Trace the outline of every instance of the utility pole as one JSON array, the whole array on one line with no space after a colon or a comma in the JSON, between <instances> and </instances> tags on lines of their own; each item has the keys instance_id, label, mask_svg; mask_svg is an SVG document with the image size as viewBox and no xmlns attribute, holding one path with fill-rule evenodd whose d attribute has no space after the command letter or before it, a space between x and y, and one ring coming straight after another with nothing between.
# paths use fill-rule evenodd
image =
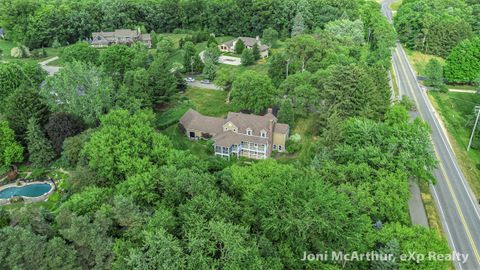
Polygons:
<instances>
[{"instance_id":1,"label":"utility pole","mask_svg":"<svg viewBox=\"0 0 480 270\"><path fill-rule=\"evenodd\" d=\"M475 132L480 116L480 106L476 105L478 106L475 106L475 111L477 115L476 118L474 126L471 134L467 148L467 151L469 151L471 146L472 142Z\"/></svg>"}]
</instances>

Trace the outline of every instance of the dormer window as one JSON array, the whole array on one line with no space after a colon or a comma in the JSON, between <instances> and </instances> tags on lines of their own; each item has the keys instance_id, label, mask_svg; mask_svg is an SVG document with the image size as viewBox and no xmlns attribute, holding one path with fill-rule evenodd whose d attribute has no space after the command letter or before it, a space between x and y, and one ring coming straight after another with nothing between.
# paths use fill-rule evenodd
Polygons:
<instances>
[{"instance_id":1,"label":"dormer window","mask_svg":"<svg viewBox=\"0 0 480 270\"><path fill-rule=\"evenodd\" d=\"M252 135L252 131L249 127L246 131L246 134L251 136Z\"/></svg>"},{"instance_id":2,"label":"dormer window","mask_svg":"<svg viewBox=\"0 0 480 270\"><path fill-rule=\"evenodd\" d=\"M261 133L261 137L266 138L267 136L267 135L266 131L262 130Z\"/></svg>"}]
</instances>

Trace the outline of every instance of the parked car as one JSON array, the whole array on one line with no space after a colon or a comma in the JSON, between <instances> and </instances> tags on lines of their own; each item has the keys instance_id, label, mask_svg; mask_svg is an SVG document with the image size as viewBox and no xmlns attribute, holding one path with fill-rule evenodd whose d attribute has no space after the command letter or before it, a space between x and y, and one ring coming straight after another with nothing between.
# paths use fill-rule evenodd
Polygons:
<instances>
[{"instance_id":1,"label":"parked car","mask_svg":"<svg viewBox=\"0 0 480 270\"><path fill-rule=\"evenodd\" d=\"M187 77L186 79L185 77L186 82L194 82L195 80L195 79L191 77Z\"/></svg>"},{"instance_id":2,"label":"parked car","mask_svg":"<svg viewBox=\"0 0 480 270\"><path fill-rule=\"evenodd\" d=\"M210 84L210 80L206 79L199 81L203 84Z\"/></svg>"}]
</instances>

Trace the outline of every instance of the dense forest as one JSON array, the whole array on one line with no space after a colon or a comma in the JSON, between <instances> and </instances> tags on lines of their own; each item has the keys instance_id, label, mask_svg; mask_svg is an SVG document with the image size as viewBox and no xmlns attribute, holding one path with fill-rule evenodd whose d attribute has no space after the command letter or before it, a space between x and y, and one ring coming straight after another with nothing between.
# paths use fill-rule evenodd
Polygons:
<instances>
[{"instance_id":1,"label":"dense forest","mask_svg":"<svg viewBox=\"0 0 480 270\"><path fill-rule=\"evenodd\" d=\"M446 58L445 69L441 80L445 79L448 83L465 84L473 84L480 81L480 49L479 45L480 27L480 2L476 0L460 0L456 1L440 0L405 0L401 6L395 19L395 25L400 40L407 48L425 53L434 55Z\"/></svg>"},{"instance_id":2,"label":"dense forest","mask_svg":"<svg viewBox=\"0 0 480 270\"><path fill-rule=\"evenodd\" d=\"M418 119L411 121L407 112L413 106L407 99L392 105L387 73L390 66L390 48L394 46L396 36L393 28L380 13L380 6L372 1L339 0L273 0L269 1L163 0L135 1L122 0L80 1L3 0L0 4L0 21L9 39L32 48L52 45L55 40L66 46L61 53L65 64L59 73L48 77L38 65L25 61L0 63L0 161L3 167L28 161L34 167L62 166L70 171L70 177L62 183L59 201L47 208L33 204L0 210L0 263L4 269L332 269L449 269L449 261L303 261L303 253L346 252L373 252L398 255L405 253L450 252L447 243L436 230L411 225L408 212L409 181L433 182L432 170L436 166L427 125ZM249 70L239 73L217 72L215 82L231 92L231 104L237 110L260 113L273 106L278 110L279 120L295 126L302 119L312 140L301 154L287 159L241 162L213 157L201 158L191 151L178 149L159 124L164 116L158 108L175 106L185 86L182 74L194 69L202 70L192 41L188 41L178 47L160 33L176 31L205 31L218 35L255 35L276 32L285 44L284 49L273 52L268 61L268 75ZM138 43L132 46L116 45L98 51L82 41L93 31L115 29L122 26L157 32L153 51ZM181 46L185 69L172 69L171 57ZM211 46L205 53L215 55L215 46Z\"/></svg>"}]
</instances>

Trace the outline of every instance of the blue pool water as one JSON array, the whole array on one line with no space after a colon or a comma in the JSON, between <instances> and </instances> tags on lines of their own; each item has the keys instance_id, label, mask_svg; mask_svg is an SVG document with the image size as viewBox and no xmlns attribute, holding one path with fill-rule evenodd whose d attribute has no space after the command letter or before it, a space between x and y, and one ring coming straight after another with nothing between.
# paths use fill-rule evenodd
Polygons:
<instances>
[{"instance_id":1,"label":"blue pool water","mask_svg":"<svg viewBox=\"0 0 480 270\"><path fill-rule=\"evenodd\" d=\"M42 195L50 191L51 187L49 184L29 184L31 185L27 185L20 187L10 187L0 191L0 199L6 199L10 198L14 196L37 197Z\"/></svg>"}]
</instances>

